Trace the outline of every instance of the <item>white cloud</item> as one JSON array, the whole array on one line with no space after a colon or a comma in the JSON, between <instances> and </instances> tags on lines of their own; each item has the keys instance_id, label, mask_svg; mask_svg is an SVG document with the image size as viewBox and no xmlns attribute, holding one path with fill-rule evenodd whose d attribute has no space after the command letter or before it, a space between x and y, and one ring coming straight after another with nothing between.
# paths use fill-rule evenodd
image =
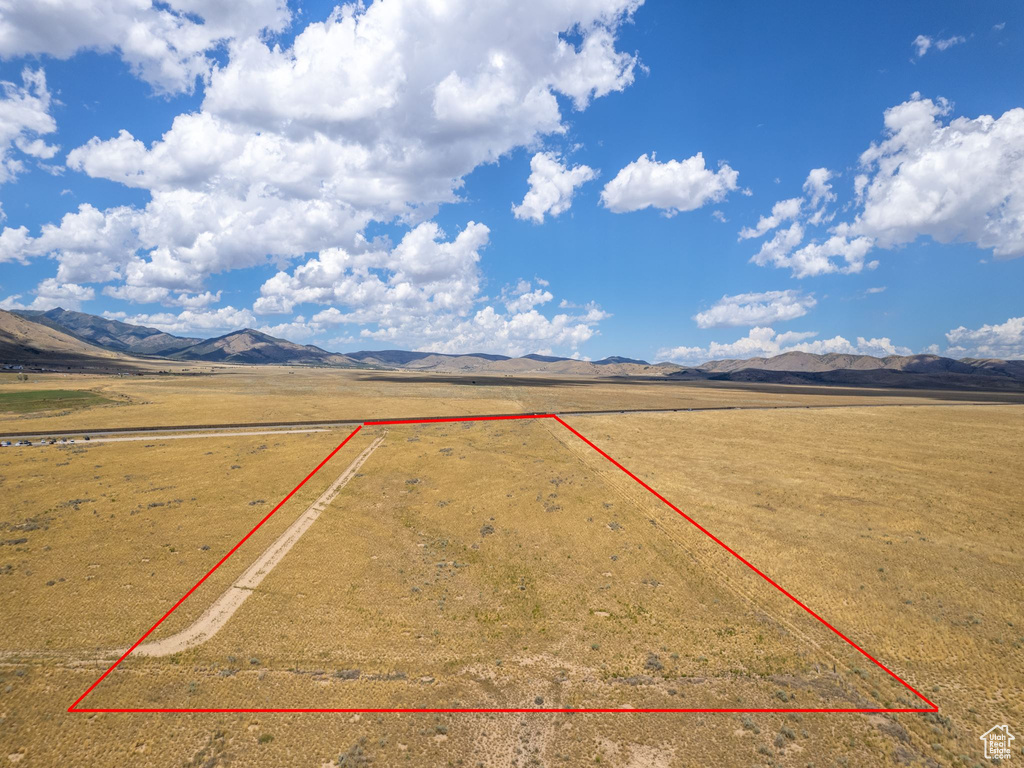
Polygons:
<instances>
[{"instance_id":1,"label":"white cloud","mask_svg":"<svg viewBox=\"0 0 1024 768\"><path fill-rule=\"evenodd\" d=\"M790 268L794 277L800 278L832 273L853 274L862 272L864 268L873 269L877 266L877 261L866 262L865 257L873 245L871 238L861 237L850 239L838 236L833 236L822 242L811 242L787 255L776 259L774 266L784 266Z\"/></svg>"},{"instance_id":2,"label":"white cloud","mask_svg":"<svg viewBox=\"0 0 1024 768\"><path fill-rule=\"evenodd\" d=\"M761 237L769 231L776 228L785 221L795 219L799 214L804 199L798 197L779 201L774 204L770 216L761 216L755 228L745 227L739 232L739 240Z\"/></svg>"},{"instance_id":3,"label":"white cloud","mask_svg":"<svg viewBox=\"0 0 1024 768\"><path fill-rule=\"evenodd\" d=\"M697 326L704 329L708 328L745 325L752 326L763 326L770 323L790 320L805 316L817 303L812 295L807 295L795 290L785 290L724 296L711 308L694 316Z\"/></svg>"},{"instance_id":4,"label":"white cloud","mask_svg":"<svg viewBox=\"0 0 1024 768\"><path fill-rule=\"evenodd\" d=\"M24 153L38 159L52 159L60 149L59 145L49 145L42 139L37 138L32 140L28 140L22 136L18 136L14 142L18 149ZM58 175L64 171L63 167L59 166L44 166L47 168L52 168L53 175Z\"/></svg>"},{"instance_id":5,"label":"white cloud","mask_svg":"<svg viewBox=\"0 0 1024 768\"><path fill-rule=\"evenodd\" d=\"M466 311L478 296L481 278L477 264L480 258L479 252L489 241L489 228L472 221L450 242L442 241L444 234L435 222L423 222L407 233L393 250L367 248L359 252L338 248L326 249L291 272L281 271L264 283L253 309L260 314L288 312L301 303L346 305L349 309L346 322L369 323L408 320L441 311Z\"/></svg>"},{"instance_id":6,"label":"white cloud","mask_svg":"<svg viewBox=\"0 0 1024 768\"><path fill-rule=\"evenodd\" d=\"M95 296L94 288L73 283L60 282L54 278L47 278L40 282L34 291L36 297L27 305L20 302L21 294L10 296L0 302L0 309L21 309L46 310L58 307L76 310L81 307L82 302L92 300Z\"/></svg>"},{"instance_id":7,"label":"white cloud","mask_svg":"<svg viewBox=\"0 0 1024 768\"><path fill-rule=\"evenodd\" d=\"M813 241L800 247L806 230L800 222L794 222L790 227L780 230L769 240L763 243L761 249L749 260L756 265L790 269L794 277L801 278L833 273L853 274L877 267L878 261L867 262L865 258L873 246L872 239L865 237L850 238L833 235L823 242Z\"/></svg>"},{"instance_id":8,"label":"white cloud","mask_svg":"<svg viewBox=\"0 0 1024 768\"><path fill-rule=\"evenodd\" d=\"M836 201L836 195L832 191L832 186L829 182L835 176L828 168L820 167L811 170L803 185L803 189L809 200L809 205L813 208L818 206L822 202L827 203Z\"/></svg>"},{"instance_id":9,"label":"white cloud","mask_svg":"<svg viewBox=\"0 0 1024 768\"><path fill-rule=\"evenodd\" d=\"M360 252L329 248L290 272L282 271L265 282L253 309L260 313L290 312L299 304L331 305L313 314L310 323L316 331L340 325L361 325L360 338L406 345L416 349L451 352L483 351L516 354L560 347L574 350L596 333L598 324L609 316L593 303L575 312L546 316L536 309L554 299L544 280L522 281L502 291L503 312L490 305L476 308L487 299L481 295L480 251L488 244L489 229L472 221L450 242L435 222L424 222L411 229L394 249L368 247Z\"/></svg>"},{"instance_id":10,"label":"white cloud","mask_svg":"<svg viewBox=\"0 0 1024 768\"><path fill-rule=\"evenodd\" d=\"M630 212L652 207L661 209L669 216L699 208L709 202L721 202L729 191L737 189L738 173L723 162L717 172L706 168L702 153L681 161L671 160L665 163L658 162L653 154L649 157L645 154L623 168L605 186L601 194L601 200L605 207L616 213Z\"/></svg>"},{"instance_id":11,"label":"white cloud","mask_svg":"<svg viewBox=\"0 0 1024 768\"><path fill-rule=\"evenodd\" d=\"M189 309L201 309L209 307L220 301L222 292L218 291L214 293L209 291L193 294L182 292L175 294L169 289L161 287L147 287L127 285L109 286L104 287L102 293L107 296L118 299L140 304L159 303L169 306L178 306Z\"/></svg>"},{"instance_id":12,"label":"white cloud","mask_svg":"<svg viewBox=\"0 0 1024 768\"><path fill-rule=\"evenodd\" d=\"M990 325L986 324L977 329L971 329L961 326L946 333L946 337L949 344L946 355L962 357L1017 359L1024 358L1024 317L1011 318L1002 324Z\"/></svg>"},{"instance_id":13,"label":"white cloud","mask_svg":"<svg viewBox=\"0 0 1024 768\"><path fill-rule=\"evenodd\" d=\"M872 144L860 157L860 172L854 176L854 219L831 226L828 236L800 246L808 228L832 222L836 212L827 213L826 206L837 199L830 182L834 175L825 168L812 169L804 185L806 210L822 205L811 216L800 215L787 230L780 230L750 259L754 264L790 269L796 278L832 273L852 274L876 267L878 262L867 258L872 249L891 249L927 236L940 243L962 242L993 251L996 258L1015 258L1024 254L1024 108L1011 109L998 118L986 115L945 120L953 108L945 99L924 99L915 92L910 100L885 111L885 139ZM772 217L762 217L757 228L744 228L740 238L756 236L771 229Z\"/></svg>"},{"instance_id":14,"label":"white cloud","mask_svg":"<svg viewBox=\"0 0 1024 768\"><path fill-rule=\"evenodd\" d=\"M551 301L554 297L551 292L542 287L534 289L529 281L520 280L514 288L503 292L502 300L508 312L523 312Z\"/></svg>"},{"instance_id":15,"label":"white cloud","mask_svg":"<svg viewBox=\"0 0 1024 768\"><path fill-rule=\"evenodd\" d=\"M859 336L854 344L838 335L830 339L809 341L817 332L793 332L778 334L771 327L753 327L746 336L729 343L712 342L706 347L691 347L683 346L658 350L657 356L658 360L670 360L683 364L694 365L711 360L730 359L744 359L754 357L770 357L789 352L797 351L818 354L838 353L843 354L880 356L911 354L911 349L895 345L887 337L867 339Z\"/></svg>"},{"instance_id":16,"label":"white cloud","mask_svg":"<svg viewBox=\"0 0 1024 768\"><path fill-rule=\"evenodd\" d=\"M912 42L917 57L921 58L933 47L939 51L943 51L955 45L965 43L967 38L960 36L953 36L943 39L938 39L923 35L918 35Z\"/></svg>"},{"instance_id":17,"label":"white cloud","mask_svg":"<svg viewBox=\"0 0 1024 768\"><path fill-rule=\"evenodd\" d=\"M56 122L50 113L51 96L48 90L44 71L26 68L21 72L22 86L6 81L0 81L2 92L0 99L0 184L11 181L24 170L24 162L13 151L15 147L23 154L39 159L51 159L59 150L59 146L49 145L38 136L54 133L56 129Z\"/></svg>"},{"instance_id":18,"label":"white cloud","mask_svg":"<svg viewBox=\"0 0 1024 768\"><path fill-rule=\"evenodd\" d=\"M412 225L431 217L442 203L457 201L464 177L480 164L493 162L515 149L567 131L556 95L569 97L577 109L631 83L637 58L614 50L615 33L639 5L638 0L574 0L568 3L480 4L467 0L440 5L398 0L368 6L345 5L324 21L307 25L287 49L233 33L226 64L213 68L200 111L179 115L160 139L147 145L125 130L110 139L95 138L68 154L69 168L150 192L145 208L123 206L100 211L87 206L33 238L22 228L0 234L0 258L24 259L50 253L69 274L92 270L96 280L118 280L135 290L201 291L209 274L291 259L336 247L359 251L361 231L371 222L399 220ZM67 249L61 243L87 241L89 249ZM559 36L567 33L580 41L575 46Z\"/></svg>"},{"instance_id":19,"label":"white cloud","mask_svg":"<svg viewBox=\"0 0 1024 768\"><path fill-rule=\"evenodd\" d=\"M81 2L77 0L51 0L21 3L4 0L0 6L0 57L8 58L46 54L65 60L81 50L117 51L134 73L160 91L172 93L192 90L197 79L208 75L211 63L206 54L223 41L257 35L263 30L280 31L287 27L290 17L285 0L170 0L158 3L148 0L105 0L101 2Z\"/></svg>"},{"instance_id":20,"label":"white cloud","mask_svg":"<svg viewBox=\"0 0 1024 768\"><path fill-rule=\"evenodd\" d=\"M143 314L129 315L120 312L118 318L128 323L153 327L168 333L204 336L222 334L256 325L256 318L249 310L228 305L217 309L186 309L177 314L169 313Z\"/></svg>"},{"instance_id":21,"label":"white cloud","mask_svg":"<svg viewBox=\"0 0 1024 768\"><path fill-rule=\"evenodd\" d=\"M554 346L574 350L597 333L596 324L608 315L595 307L583 315L558 314L548 318L535 309L514 313L500 313L491 306L487 306L465 319L450 315L433 317L425 326L391 327L376 330L362 329L361 338L379 341L405 341L420 350L449 353L479 351L517 356L529 353L551 354Z\"/></svg>"},{"instance_id":22,"label":"white cloud","mask_svg":"<svg viewBox=\"0 0 1024 768\"><path fill-rule=\"evenodd\" d=\"M782 200L775 203L769 216L761 216L755 227L744 227L739 234L740 240L760 237L789 220L800 220L814 226L831 220L835 214L827 212L826 206L837 199L830 182L834 175L828 168L821 167L810 170L802 188L805 196Z\"/></svg>"},{"instance_id":23,"label":"white cloud","mask_svg":"<svg viewBox=\"0 0 1024 768\"><path fill-rule=\"evenodd\" d=\"M942 120L952 109L946 100L931 101L915 94L911 99L885 112L886 139L863 152L860 162L868 178L862 184L863 206L853 222L836 227L837 233L868 236L885 249L914 241L919 236L928 236L941 243L970 242L982 248L991 248L997 257L1010 258L1024 255L1024 108L1011 109L998 118L985 115L975 118L960 117L946 123Z\"/></svg>"},{"instance_id":24,"label":"white cloud","mask_svg":"<svg viewBox=\"0 0 1024 768\"><path fill-rule=\"evenodd\" d=\"M300 315L295 317L293 322L262 326L256 329L269 335L299 343L312 337L320 330L318 326L306 322L305 318Z\"/></svg>"},{"instance_id":25,"label":"white cloud","mask_svg":"<svg viewBox=\"0 0 1024 768\"><path fill-rule=\"evenodd\" d=\"M586 182L595 179L598 173L586 165L577 165L570 169L560 161L558 155L550 152L542 152L534 155L531 161L531 173L528 179L530 188L526 194L521 205L511 207L516 219L531 219L537 223L543 223L545 213L554 217L568 210L571 205L575 189Z\"/></svg>"}]
</instances>

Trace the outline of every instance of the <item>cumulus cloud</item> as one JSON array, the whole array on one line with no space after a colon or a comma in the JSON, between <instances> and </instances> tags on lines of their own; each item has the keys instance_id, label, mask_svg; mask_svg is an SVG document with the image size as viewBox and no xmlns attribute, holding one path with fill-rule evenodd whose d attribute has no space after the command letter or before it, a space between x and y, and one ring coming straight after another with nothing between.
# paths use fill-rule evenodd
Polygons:
<instances>
[{"instance_id":1,"label":"cumulus cloud","mask_svg":"<svg viewBox=\"0 0 1024 768\"><path fill-rule=\"evenodd\" d=\"M830 226L826 235L803 242L809 228L831 224L836 212L827 208L837 197L831 186L833 175L827 168L812 169L805 183L803 203L790 228L778 230L751 259L754 264L790 269L795 278L834 273L851 274L874 268L879 262L867 258L874 249L893 249L927 236L939 243L963 242L992 250L997 259L1024 256L1024 108L1011 109L998 118L987 115L947 119L953 108L946 99L928 100L915 93L909 100L884 112L885 137L861 154L853 186L853 219ZM740 239L767 234L781 219L773 208L773 217L762 217L757 227L741 229Z\"/></svg>"},{"instance_id":2,"label":"cumulus cloud","mask_svg":"<svg viewBox=\"0 0 1024 768\"><path fill-rule=\"evenodd\" d=\"M778 334L770 327L753 327L746 336L729 343L711 342L707 347L687 346L660 349L657 354L658 360L668 360L688 365L694 365L711 360L732 359L745 359L753 357L770 357L789 352L797 351L818 354L828 354L832 353L879 356L912 354L909 348L895 345L888 337L867 339L859 336L854 343L839 335L831 338L810 340L817 336L817 332L790 332Z\"/></svg>"},{"instance_id":3,"label":"cumulus cloud","mask_svg":"<svg viewBox=\"0 0 1024 768\"><path fill-rule=\"evenodd\" d=\"M836 212L829 212L827 206L837 200L830 181L835 176L828 168L820 167L810 171L803 185L804 196L782 200L774 205L770 216L761 216L755 227L744 227L739 234L740 240L760 237L775 229L788 220L794 221L787 229L777 231L751 259L752 263L790 269L794 277L804 277L832 273L855 273L874 265L865 263L864 257L873 244L868 238L853 239L831 237L823 242L813 240L800 248L807 227L815 227L832 220Z\"/></svg>"},{"instance_id":4,"label":"cumulus cloud","mask_svg":"<svg viewBox=\"0 0 1024 768\"><path fill-rule=\"evenodd\" d=\"M817 303L813 296L794 290L785 290L724 296L711 308L694 316L697 326L704 329L710 328L747 325L752 326L762 326L771 323L795 319L806 315Z\"/></svg>"},{"instance_id":5,"label":"cumulus cloud","mask_svg":"<svg viewBox=\"0 0 1024 768\"><path fill-rule=\"evenodd\" d=\"M175 294L169 289L161 287L146 287L127 285L108 286L103 287L102 293L109 297L140 304L160 303L169 306L177 306L189 309L201 309L209 307L220 301L222 292L218 291L214 293L209 291L193 294L182 292Z\"/></svg>"},{"instance_id":6,"label":"cumulus cloud","mask_svg":"<svg viewBox=\"0 0 1024 768\"><path fill-rule=\"evenodd\" d=\"M381 341L409 340L419 350L450 353L474 350L518 356L529 353L551 354L555 346L573 350L597 334L596 324L608 315L595 306L582 315L558 314L548 318L535 309L516 313L501 313L491 306L486 306L464 320L450 315L435 317L426 327L392 327L373 331L366 329L361 330L361 337Z\"/></svg>"},{"instance_id":7,"label":"cumulus cloud","mask_svg":"<svg viewBox=\"0 0 1024 768\"><path fill-rule=\"evenodd\" d=\"M961 326L946 333L949 346L945 354L957 357L1018 359L1024 358L1024 317L1014 317L1001 324L990 325L986 324L976 329L971 329Z\"/></svg>"},{"instance_id":8,"label":"cumulus cloud","mask_svg":"<svg viewBox=\"0 0 1024 768\"><path fill-rule=\"evenodd\" d=\"M136 75L149 83L158 91L172 93L192 90L197 79L208 75L212 64L207 54L221 42L256 35L265 30L280 31L287 27L290 17L285 0L169 0L157 3L152 0L106 0L102 2L79 2L75 0L51 0L21 3L6 1L0 4L0 58L47 54L64 60L83 50L118 53Z\"/></svg>"},{"instance_id":9,"label":"cumulus cloud","mask_svg":"<svg viewBox=\"0 0 1024 768\"><path fill-rule=\"evenodd\" d=\"M859 159L866 177L862 184L862 207L853 222L836 227L837 233L872 237L880 247L887 248L911 242L923 235L942 243L969 242L993 251L996 257L1009 258L1024 255L1024 108L1011 109L998 118L985 115L975 118L961 117L945 122L952 108L944 98L934 101L915 95L908 101L885 111L886 138L865 151Z\"/></svg>"},{"instance_id":10,"label":"cumulus cloud","mask_svg":"<svg viewBox=\"0 0 1024 768\"><path fill-rule=\"evenodd\" d=\"M827 213L826 205L835 201L838 197L832 191L830 180L836 175L826 167L811 169L802 187L805 196L781 200L775 203L769 216L761 215L756 227L743 227L738 235L741 240L761 237L786 222L792 220L799 220L815 226L831 219L834 214ZM800 227L801 238L804 229Z\"/></svg>"},{"instance_id":11,"label":"cumulus cloud","mask_svg":"<svg viewBox=\"0 0 1024 768\"><path fill-rule=\"evenodd\" d=\"M257 330L269 335L295 342L300 342L308 339L317 333L319 328L313 324L307 323L305 317L297 315L292 322L270 325L260 326Z\"/></svg>"},{"instance_id":12,"label":"cumulus cloud","mask_svg":"<svg viewBox=\"0 0 1024 768\"><path fill-rule=\"evenodd\" d=\"M529 219L542 224L545 214L557 216L570 208L576 188L597 177L597 172L588 166L580 165L569 168L559 160L558 155L550 152L542 152L534 155L531 161L531 173L528 179L529 189L520 205L511 207L516 219Z\"/></svg>"},{"instance_id":13,"label":"cumulus cloud","mask_svg":"<svg viewBox=\"0 0 1024 768\"><path fill-rule=\"evenodd\" d=\"M81 307L82 302L92 300L96 294L93 288L72 283L60 282L53 278L47 278L40 282L34 291L35 297L29 304L22 304L20 294L10 296L0 302L0 309L19 309L46 310L58 307L77 310Z\"/></svg>"},{"instance_id":14,"label":"cumulus cloud","mask_svg":"<svg viewBox=\"0 0 1024 768\"><path fill-rule=\"evenodd\" d=\"M721 202L730 191L737 189L738 173L725 163L721 164L717 172L707 168L702 153L681 161L671 160L665 163L658 162L653 154L649 157L645 154L623 168L605 186L601 194L601 200L605 207L617 214L654 207L662 210L669 216L699 208L709 202Z\"/></svg>"},{"instance_id":15,"label":"cumulus cloud","mask_svg":"<svg viewBox=\"0 0 1024 768\"><path fill-rule=\"evenodd\" d=\"M252 312L244 308L236 308L229 305L215 309L186 309L179 313L156 313L148 314L104 313L104 315L128 323L153 327L171 334L209 336L226 333L256 325L256 319Z\"/></svg>"},{"instance_id":16,"label":"cumulus cloud","mask_svg":"<svg viewBox=\"0 0 1024 768\"><path fill-rule=\"evenodd\" d=\"M0 81L0 166L0 184L11 181L24 170L24 160L15 153L15 147L21 154L38 159L51 159L59 150L58 146L48 144L39 137L56 132L56 122L50 113L51 96L48 90L44 70L25 68L21 74L22 86L6 81Z\"/></svg>"},{"instance_id":17,"label":"cumulus cloud","mask_svg":"<svg viewBox=\"0 0 1024 768\"><path fill-rule=\"evenodd\" d=\"M577 0L567 3L502 3L482 5L466 0L441 5L399 0L367 6L348 4L301 31L287 48L232 31L231 18L246 11L216 4L229 42L227 62L211 71L200 110L178 116L159 140L147 144L125 130L110 138L97 137L68 153L69 168L149 192L145 207L120 206L101 211L87 205L33 237L24 227L0 232L0 258L23 260L42 254L54 256L65 276L92 271L95 281L120 281L127 291L163 288L173 292L201 292L209 275L334 249L360 250L360 234L371 221L399 221L413 226L433 216L441 204L458 201L463 178L478 166L566 130L557 96L567 97L576 109L631 84L637 57L615 50L615 35L639 5L639 0ZM172 13L185 7L174 1L155 12ZM255 13L253 25L270 26ZM53 52L68 56L76 47Z\"/></svg>"},{"instance_id":18,"label":"cumulus cloud","mask_svg":"<svg viewBox=\"0 0 1024 768\"><path fill-rule=\"evenodd\" d=\"M803 189L812 208L823 202L827 203L836 201L836 196L832 191L832 186L829 182L835 175L826 167L811 169L803 185Z\"/></svg>"},{"instance_id":19,"label":"cumulus cloud","mask_svg":"<svg viewBox=\"0 0 1024 768\"><path fill-rule=\"evenodd\" d=\"M800 278L833 273L853 274L877 267L877 261L866 262L865 257L874 244L870 238L862 237L851 239L835 235L822 242L811 242L797 249L803 230L796 222L788 230L780 231L776 237L763 245L760 251L751 258L751 262L761 266L768 265L790 269L794 277Z\"/></svg>"},{"instance_id":20,"label":"cumulus cloud","mask_svg":"<svg viewBox=\"0 0 1024 768\"><path fill-rule=\"evenodd\" d=\"M489 242L489 229L483 224L471 222L451 241L443 241L444 233L435 222L424 222L411 229L393 250L368 248L361 251L338 248L326 249L290 272L280 271L262 285L254 310L263 314L289 312L298 304L339 304L349 308L346 322L370 323L385 322L392 318L423 317L438 311L465 310L479 295L481 278L478 267L480 251Z\"/></svg>"},{"instance_id":21,"label":"cumulus cloud","mask_svg":"<svg viewBox=\"0 0 1024 768\"><path fill-rule=\"evenodd\" d=\"M750 260L753 264L790 269L794 277L800 278L833 273L850 274L877 267L877 261L866 262L866 257L873 245L871 238L864 237L850 238L835 235L822 242L813 241L802 246L805 230L801 222L795 222L787 228L778 230L772 238L764 242L760 250Z\"/></svg>"},{"instance_id":22,"label":"cumulus cloud","mask_svg":"<svg viewBox=\"0 0 1024 768\"><path fill-rule=\"evenodd\" d=\"M755 228L745 227L739 233L740 240L760 237L774 229L787 220L795 219L799 214L804 200L798 197L779 201L773 205L770 216L761 216Z\"/></svg>"},{"instance_id":23,"label":"cumulus cloud","mask_svg":"<svg viewBox=\"0 0 1024 768\"><path fill-rule=\"evenodd\" d=\"M328 249L290 271L281 271L264 283L253 310L263 314L290 312L303 303L327 307L313 314L309 323L315 332L342 325L361 326L360 338L404 345L423 350L449 352L483 351L516 354L561 348L573 350L597 333L598 324L609 315L593 304L548 316L537 309L555 299L545 280L521 280L503 290L497 302L503 309L483 304L480 253L489 241L488 227L471 221L450 241L434 221L418 224L392 249L367 246L363 250Z\"/></svg>"},{"instance_id":24,"label":"cumulus cloud","mask_svg":"<svg viewBox=\"0 0 1024 768\"><path fill-rule=\"evenodd\" d=\"M967 38L958 35L943 39L939 39L924 35L918 35L912 43L917 57L921 58L930 50L934 47L936 50L943 51L955 45L965 43Z\"/></svg>"},{"instance_id":25,"label":"cumulus cloud","mask_svg":"<svg viewBox=\"0 0 1024 768\"><path fill-rule=\"evenodd\" d=\"M509 312L523 312L551 301L554 297L552 293L543 287L534 288L530 282L525 280L520 280L514 288L502 292L502 301Z\"/></svg>"}]
</instances>

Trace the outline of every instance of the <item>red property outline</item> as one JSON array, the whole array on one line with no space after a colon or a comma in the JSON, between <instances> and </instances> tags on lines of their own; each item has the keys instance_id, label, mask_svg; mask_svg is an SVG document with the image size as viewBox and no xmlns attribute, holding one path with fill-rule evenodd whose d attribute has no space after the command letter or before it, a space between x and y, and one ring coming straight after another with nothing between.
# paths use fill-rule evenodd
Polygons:
<instances>
[{"instance_id":1,"label":"red property outline","mask_svg":"<svg viewBox=\"0 0 1024 768\"><path fill-rule=\"evenodd\" d=\"M514 415L370 421L362 422L290 492L265 516L77 699L66 711L80 713L413 713L731 713L925 713L938 712L938 706L914 688L759 569L621 464L557 415L545 413ZM553 419L737 559L819 622L929 706L925 708L568 708L252 708L90 708L77 706L128 656L311 478L365 426L372 426L523 419Z\"/></svg>"}]
</instances>

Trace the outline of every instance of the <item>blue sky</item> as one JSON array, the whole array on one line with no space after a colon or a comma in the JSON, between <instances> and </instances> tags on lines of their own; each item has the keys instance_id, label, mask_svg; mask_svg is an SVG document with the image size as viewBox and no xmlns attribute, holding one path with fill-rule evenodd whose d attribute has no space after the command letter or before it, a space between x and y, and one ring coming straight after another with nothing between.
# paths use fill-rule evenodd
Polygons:
<instances>
[{"instance_id":1,"label":"blue sky","mask_svg":"<svg viewBox=\"0 0 1024 768\"><path fill-rule=\"evenodd\" d=\"M1018 2L959 3L741 4L574 0L564 3L391 2L360 8L269 0L206 3L115 1L105 13L74 5L19 3L0 13L0 206L0 307L46 309L57 305L147 324L183 335L212 336L246 326L338 351L398 347L452 352L551 353L597 359L611 354L692 363L713 358L770 355L791 349L876 354L935 352L952 356L1024 357L1024 11Z\"/></svg>"}]
</instances>

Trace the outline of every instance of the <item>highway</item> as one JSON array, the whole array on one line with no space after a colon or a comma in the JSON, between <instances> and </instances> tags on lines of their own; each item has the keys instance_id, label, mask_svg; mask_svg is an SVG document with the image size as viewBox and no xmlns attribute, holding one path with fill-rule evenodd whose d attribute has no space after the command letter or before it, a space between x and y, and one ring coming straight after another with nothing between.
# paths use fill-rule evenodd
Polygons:
<instances>
[{"instance_id":1,"label":"highway","mask_svg":"<svg viewBox=\"0 0 1024 768\"><path fill-rule=\"evenodd\" d=\"M89 435L91 442L103 442L152 439L159 435L161 439L219 437L238 435L284 434L323 431L327 429L375 422L430 421L442 422L453 419L480 419L547 415L553 412L535 411L511 413L470 414L455 416L407 416L354 418L333 420L154 426L50 430L42 432L0 432L0 440L37 440L45 438L74 438L77 443ZM797 405L711 406L684 408L618 409L557 411L555 415L567 417L608 415L750 410L821 410L841 408L922 407L953 407L998 405L1012 407L1021 405L1016 403L958 401L939 403L876 403ZM200 432L204 434L179 434Z\"/></svg>"}]
</instances>

